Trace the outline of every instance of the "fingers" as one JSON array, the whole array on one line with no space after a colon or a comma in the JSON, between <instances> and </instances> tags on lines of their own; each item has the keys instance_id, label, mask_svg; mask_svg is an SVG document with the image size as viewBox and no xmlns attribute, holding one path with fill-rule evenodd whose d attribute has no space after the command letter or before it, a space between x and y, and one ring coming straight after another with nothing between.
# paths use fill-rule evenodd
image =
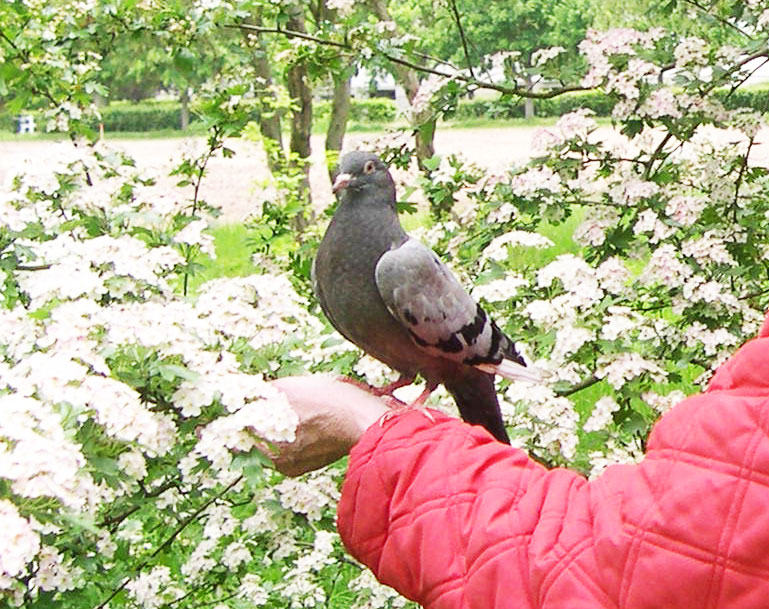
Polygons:
<instances>
[{"instance_id":1,"label":"fingers","mask_svg":"<svg viewBox=\"0 0 769 609\"><path fill-rule=\"evenodd\" d=\"M368 391L363 384L343 381L338 378L324 375L310 375L283 377L275 380L273 384L286 394L292 406L296 408L307 409L325 409L337 411L341 414L347 411L354 412L364 411L383 407L382 401L376 396Z\"/></svg>"}]
</instances>

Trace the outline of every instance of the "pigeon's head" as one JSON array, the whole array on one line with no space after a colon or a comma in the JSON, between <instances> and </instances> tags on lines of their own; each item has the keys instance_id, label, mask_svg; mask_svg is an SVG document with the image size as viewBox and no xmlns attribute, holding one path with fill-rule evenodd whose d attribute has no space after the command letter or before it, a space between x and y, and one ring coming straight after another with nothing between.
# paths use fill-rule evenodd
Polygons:
<instances>
[{"instance_id":1,"label":"pigeon's head","mask_svg":"<svg viewBox=\"0 0 769 609\"><path fill-rule=\"evenodd\" d=\"M391 190L394 198L394 184L387 167L375 153L362 151L354 151L347 154L341 159L338 170L339 171L332 188L334 193L340 194L346 191L351 194L363 193L367 191L372 192L382 189L389 194Z\"/></svg>"}]
</instances>

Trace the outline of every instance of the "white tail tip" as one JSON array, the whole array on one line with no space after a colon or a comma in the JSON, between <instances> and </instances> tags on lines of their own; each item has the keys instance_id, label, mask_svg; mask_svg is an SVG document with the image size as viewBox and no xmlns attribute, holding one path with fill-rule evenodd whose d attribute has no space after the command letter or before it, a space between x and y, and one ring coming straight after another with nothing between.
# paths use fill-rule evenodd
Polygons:
<instances>
[{"instance_id":1,"label":"white tail tip","mask_svg":"<svg viewBox=\"0 0 769 609\"><path fill-rule=\"evenodd\" d=\"M526 367L507 359L503 359L499 364L479 364L474 367L491 374L499 375L509 380L516 381L523 381L533 383L540 383L544 380L542 372L532 367Z\"/></svg>"}]
</instances>

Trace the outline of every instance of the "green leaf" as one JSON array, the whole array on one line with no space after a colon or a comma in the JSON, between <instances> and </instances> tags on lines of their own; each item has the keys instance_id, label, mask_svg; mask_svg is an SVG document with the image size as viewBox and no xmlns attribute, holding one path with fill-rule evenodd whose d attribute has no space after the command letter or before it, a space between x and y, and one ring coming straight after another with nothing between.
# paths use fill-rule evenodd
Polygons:
<instances>
[{"instance_id":1,"label":"green leaf","mask_svg":"<svg viewBox=\"0 0 769 609\"><path fill-rule=\"evenodd\" d=\"M233 468L242 471L249 483L253 486L261 486L264 482L264 468L273 469L272 461L268 457L255 448L247 453L236 454L233 458L232 464Z\"/></svg>"},{"instance_id":2,"label":"green leaf","mask_svg":"<svg viewBox=\"0 0 769 609\"><path fill-rule=\"evenodd\" d=\"M436 154L429 158L422 161L423 165L427 170L432 171L436 170L440 165L441 161L441 157Z\"/></svg>"},{"instance_id":3,"label":"green leaf","mask_svg":"<svg viewBox=\"0 0 769 609\"><path fill-rule=\"evenodd\" d=\"M179 378L184 380L193 381L197 380L200 376L199 374L181 365L173 364L167 364L158 364L157 370L163 379L169 381L173 381Z\"/></svg>"}]
</instances>

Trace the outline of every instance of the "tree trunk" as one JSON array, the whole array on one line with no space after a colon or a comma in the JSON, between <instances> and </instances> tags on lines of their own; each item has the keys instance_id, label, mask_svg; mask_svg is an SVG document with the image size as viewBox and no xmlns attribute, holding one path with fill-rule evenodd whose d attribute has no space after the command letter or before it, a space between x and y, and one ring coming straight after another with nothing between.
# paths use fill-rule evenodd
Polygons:
<instances>
[{"instance_id":1,"label":"tree trunk","mask_svg":"<svg viewBox=\"0 0 769 609\"><path fill-rule=\"evenodd\" d=\"M286 73L286 84L289 95L296 105L291 117L290 151L296 155L297 159L293 161L304 174L304 178L301 185L301 196L308 204L307 209L311 211L311 192L309 182L309 175L311 148L312 114L312 93L307 66L301 62L290 66ZM305 33L305 18L301 8L297 6L293 10L287 21L287 27L292 30ZM308 219L299 213L296 217L297 224L295 227L300 234L307 225Z\"/></svg>"},{"instance_id":2,"label":"tree trunk","mask_svg":"<svg viewBox=\"0 0 769 609\"><path fill-rule=\"evenodd\" d=\"M534 118L535 114L534 103L534 99L527 97L524 100L524 118L528 120ZM525 78L527 90L531 91L533 86L533 82L531 76L527 74Z\"/></svg>"},{"instance_id":3,"label":"tree trunk","mask_svg":"<svg viewBox=\"0 0 769 609\"><path fill-rule=\"evenodd\" d=\"M183 86L180 93L180 127L182 131L186 131L189 126L189 100L190 102L189 87Z\"/></svg>"},{"instance_id":4,"label":"tree trunk","mask_svg":"<svg viewBox=\"0 0 769 609\"><path fill-rule=\"evenodd\" d=\"M326 157L328 162L330 157L337 157L342 148L351 106L351 76L344 74L335 78L334 85L330 118L325 140ZM333 182L332 169L333 162L328 166L329 176ZM337 159L333 158L332 161Z\"/></svg>"},{"instance_id":5,"label":"tree trunk","mask_svg":"<svg viewBox=\"0 0 769 609\"><path fill-rule=\"evenodd\" d=\"M525 119L530 119L534 118L535 114L534 107L534 100L530 98L524 98L524 115Z\"/></svg>"},{"instance_id":6,"label":"tree trunk","mask_svg":"<svg viewBox=\"0 0 769 609\"><path fill-rule=\"evenodd\" d=\"M251 50L252 63L258 84L255 88L259 101L259 127L264 143L269 168L274 175L284 166L284 159L281 124L281 118L277 108L277 102L273 89L273 80L272 71L266 49L260 36L251 32L242 31L244 36L255 35L257 43ZM257 14L247 23L258 26L262 24L261 15Z\"/></svg>"},{"instance_id":7,"label":"tree trunk","mask_svg":"<svg viewBox=\"0 0 769 609\"><path fill-rule=\"evenodd\" d=\"M425 169L421 161L434 156L434 137L437 120L431 108L429 107L411 117L411 122L414 129L417 159L421 169ZM419 89L420 83L417 71L409 67L393 63L392 68L395 78L404 89L409 103L413 102ZM376 17L382 21L393 21L387 8L386 0L369 0L369 4ZM389 36L395 36L396 32L391 32Z\"/></svg>"}]
</instances>

